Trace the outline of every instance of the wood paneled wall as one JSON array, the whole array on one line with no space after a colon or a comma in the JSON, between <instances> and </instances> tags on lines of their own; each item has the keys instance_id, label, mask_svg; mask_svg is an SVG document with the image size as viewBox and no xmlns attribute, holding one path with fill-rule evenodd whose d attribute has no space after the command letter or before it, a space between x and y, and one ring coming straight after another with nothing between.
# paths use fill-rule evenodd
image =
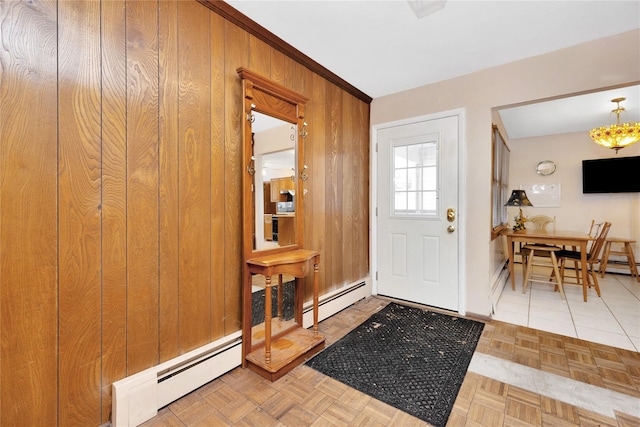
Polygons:
<instances>
[{"instance_id":1,"label":"wood paneled wall","mask_svg":"<svg viewBox=\"0 0 640 427\"><path fill-rule=\"evenodd\" d=\"M322 252L321 294L366 277L369 269L369 105L287 55L195 1L61 1L0 2L0 332L0 425L99 425L109 420L111 405L111 383L241 329L241 120L241 85L235 69L243 65L311 98L306 110L309 134L305 160L310 172L306 202L305 246Z\"/></svg>"}]
</instances>

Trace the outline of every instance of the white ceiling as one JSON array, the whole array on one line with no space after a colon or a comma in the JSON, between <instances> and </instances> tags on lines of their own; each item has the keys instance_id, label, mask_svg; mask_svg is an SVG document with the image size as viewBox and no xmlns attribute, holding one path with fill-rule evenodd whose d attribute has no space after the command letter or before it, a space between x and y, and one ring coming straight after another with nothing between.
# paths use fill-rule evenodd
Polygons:
<instances>
[{"instance_id":1,"label":"white ceiling","mask_svg":"<svg viewBox=\"0 0 640 427\"><path fill-rule=\"evenodd\" d=\"M300 0L294 1L266 0L225 0L233 7L366 94L375 98L578 44L640 28L640 2L636 0L596 1L471 1L449 0L426 16L419 19L406 0ZM609 124L608 112L615 106L609 100L619 95L602 94L596 101L592 111L581 110L589 101L586 97L567 106L559 101L542 108L527 110L523 107L511 113L505 124L518 117L526 116L530 128L541 129L541 125L531 125L529 114L536 113L541 121L545 111L565 124L573 115L581 119L588 115L599 115L600 121L595 125ZM629 111L630 120L639 121L638 86L623 104ZM514 135L529 135L527 130L511 125ZM427 5L432 2L416 1Z\"/></svg>"},{"instance_id":2,"label":"white ceiling","mask_svg":"<svg viewBox=\"0 0 640 427\"><path fill-rule=\"evenodd\" d=\"M586 132L596 127L607 126L616 123L617 117L612 111L618 104L610 102L613 98L623 97L627 99L619 104L626 109L620 115L620 122L640 121L640 86L636 85L622 88L563 98L550 101L532 103L525 105L498 110L509 139L514 139L577 132Z\"/></svg>"}]
</instances>

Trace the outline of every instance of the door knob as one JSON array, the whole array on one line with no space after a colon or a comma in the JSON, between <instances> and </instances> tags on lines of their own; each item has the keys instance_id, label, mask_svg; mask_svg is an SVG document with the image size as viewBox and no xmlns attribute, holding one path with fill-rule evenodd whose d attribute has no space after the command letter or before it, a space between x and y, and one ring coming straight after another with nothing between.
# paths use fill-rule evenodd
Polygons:
<instances>
[{"instance_id":1,"label":"door knob","mask_svg":"<svg viewBox=\"0 0 640 427\"><path fill-rule=\"evenodd\" d=\"M447 218L448 222L452 222L455 221L455 215L456 217L455 209L451 208L447 209Z\"/></svg>"},{"instance_id":2,"label":"door knob","mask_svg":"<svg viewBox=\"0 0 640 427\"><path fill-rule=\"evenodd\" d=\"M453 225L449 225L447 228L447 230L449 233L453 233L455 231L455 227Z\"/></svg>"}]
</instances>

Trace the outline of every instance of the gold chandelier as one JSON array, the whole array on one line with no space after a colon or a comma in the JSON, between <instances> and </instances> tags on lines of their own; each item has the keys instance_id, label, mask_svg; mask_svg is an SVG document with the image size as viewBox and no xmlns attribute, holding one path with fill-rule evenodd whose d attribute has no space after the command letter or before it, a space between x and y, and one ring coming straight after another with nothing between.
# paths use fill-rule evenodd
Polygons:
<instances>
[{"instance_id":1,"label":"gold chandelier","mask_svg":"<svg viewBox=\"0 0 640 427\"><path fill-rule=\"evenodd\" d=\"M620 102L624 101L627 98L622 97L612 99L611 102L617 103L617 107L611 111L617 115L617 123L613 124L608 127L601 127L592 129L589 133L590 138L599 145L604 147L614 149L617 153L619 149L629 146L640 140L640 123L636 122L632 122L620 124L620 113L626 109L620 106Z\"/></svg>"}]
</instances>

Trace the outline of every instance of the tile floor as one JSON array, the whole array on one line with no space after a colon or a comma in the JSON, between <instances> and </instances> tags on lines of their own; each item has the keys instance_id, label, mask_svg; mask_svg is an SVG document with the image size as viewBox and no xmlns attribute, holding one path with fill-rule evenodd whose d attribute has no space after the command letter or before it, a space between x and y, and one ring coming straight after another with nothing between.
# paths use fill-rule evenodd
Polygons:
<instances>
[{"instance_id":1,"label":"tile floor","mask_svg":"<svg viewBox=\"0 0 640 427\"><path fill-rule=\"evenodd\" d=\"M516 265L515 273L516 291L512 290L510 280L504 287L495 309L494 319L510 323L630 350L640 351L640 283L629 275L608 273L603 277L598 276L602 297L598 297L594 288L588 289L588 301L584 303L582 290L580 286L568 284L564 286L566 296L566 300L561 299L559 293L553 291L553 285L535 282L527 288L527 292L522 294L522 272L520 265ZM541 274L548 274L543 266L535 271Z\"/></svg>"}]
</instances>

